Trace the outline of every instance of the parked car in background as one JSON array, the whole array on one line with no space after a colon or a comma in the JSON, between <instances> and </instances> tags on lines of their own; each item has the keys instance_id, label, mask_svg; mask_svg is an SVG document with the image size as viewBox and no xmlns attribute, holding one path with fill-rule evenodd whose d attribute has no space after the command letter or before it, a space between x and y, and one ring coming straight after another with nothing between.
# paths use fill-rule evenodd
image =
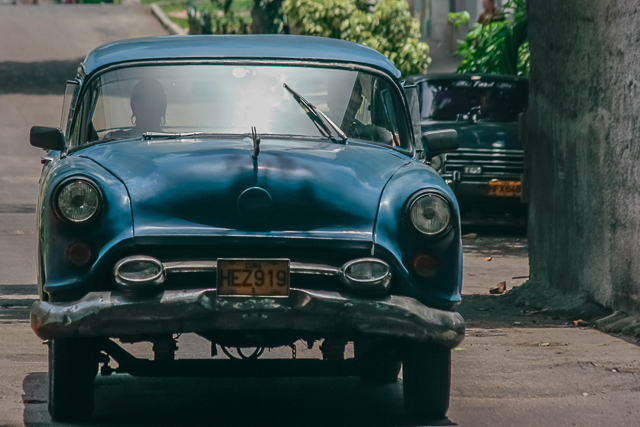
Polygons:
<instances>
[{"instance_id":1,"label":"parked car in background","mask_svg":"<svg viewBox=\"0 0 640 427\"><path fill-rule=\"evenodd\" d=\"M31 307L31 328L49 344L49 411L55 420L76 421L92 416L93 384L100 364L103 376L115 371L136 376L359 375L366 384L396 382L401 364L406 412L418 418L443 418L449 405L450 351L464 339L464 321L455 308L461 297L462 250L458 207L454 193L431 167L422 162L420 146L434 155L457 148L455 132L438 132L416 139L408 101L399 79L401 74L384 55L361 45L329 38L248 35L147 38L110 43L90 52L67 87L61 128L37 126L31 129L30 144L48 150L41 175L37 223L39 300ZM321 340L322 360L259 360L264 348L294 345L299 339L310 345ZM194 333L211 342L212 353L201 360L176 358L177 334ZM152 342L153 360L135 357L117 343ZM230 348L244 349L244 357L231 360L213 356ZM345 346L352 341L356 357L345 359Z\"/></svg>"},{"instance_id":2,"label":"parked car in background","mask_svg":"<svg viewBox=\"0 0 640 427\"><path fill-rule=\"evenodd\" d=\"M440 154L431 158L431 164L454 190L463 214L470 211L497 213L508 213L518 216L526 216L527 205L521 201L521 179L524 167L523 148L518 129L518 117L528 106L528 79L512 76L446 74L413 76L407 79L408 85L417 85L421 115L421 126L423 132L446 128L457 129L460 148L454 152Z\"/></svg>"}]
</instances>

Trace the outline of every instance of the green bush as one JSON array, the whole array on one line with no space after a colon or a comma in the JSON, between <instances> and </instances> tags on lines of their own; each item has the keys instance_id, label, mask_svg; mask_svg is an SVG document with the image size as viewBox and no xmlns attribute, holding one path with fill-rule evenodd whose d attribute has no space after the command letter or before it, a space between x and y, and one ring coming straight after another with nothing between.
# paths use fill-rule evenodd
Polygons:
<instances>
[{"instance_id":1,"label":"green bush","mask_svg":"<svg viewBox=\"0 0 640 427\"><path fill-rule=\"evenodd\" d=\"M529 76L530 65L528 37L528 23L526 13L526 0L510 0L504 8L505 11L500 20L482 24L474 24L471 32L467 35L466 40L460 43L457 53L463 56L463 61L458 70L461 73L507 74ZM449 19L456 27L469 23L469 13L463 12L449 15Z\"/></svg>"},{"instance_id":2,"label":"green bush","mask_svg":"<svg viewBox=\"0 0 640 427\"><path fill-rule=\"evenodd\" d=\"M291 33L344 39L368 46L384 54L406 76L425 72L430 61L427 44L419 41L420 35L419 22L411 16L407 2L403 0L382 0L378 2L373 13L365 12L366 3L358 0L283 0L282 9L285 21Z\"/></svg>"},{"instance_id":3,"label":"green bush","mask_svg":"<svg viewBox=\"0 0 640 427\"><path fill-rule=\"evenodd\" d=\"M187 0L186 7L188 16L186 24L181 26L189 28L189 34L193 35L198 34L246 34L250 32L251 19L250 12L251 0L229 0L201 1ZM171 7L177 10L182 10L182 5ZM163 10L167 11L170 7L164 6ZM171 18L176 22L177 18Z\"/></svg>"}]
</instances>

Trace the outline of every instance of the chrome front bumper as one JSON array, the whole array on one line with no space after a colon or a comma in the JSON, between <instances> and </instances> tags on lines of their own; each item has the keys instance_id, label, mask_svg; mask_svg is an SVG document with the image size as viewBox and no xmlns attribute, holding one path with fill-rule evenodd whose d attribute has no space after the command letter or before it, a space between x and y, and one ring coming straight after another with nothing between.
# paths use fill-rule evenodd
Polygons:
<instances>
[{"instance_id":1,"label":"chrome front bumper","mask_svg":"<svg viewBox=\"0 0 640 427\"><path fill-rule=\"evenodd\" d=\"M31 327L41 339L53 339L69 337L108 337L115 338L143 334L184 333L215 331L267 331L288 330L332 334L371 334L436 343L451 348L457 346L464 337L464 320L459 313L430 308L409 297L389 296L371 299L345 297L341 293L292 289L288 298L218 297L215 289L166 291L155 297L133 297L117 292L93 292L73 303L55 303L36 301L31 308Z\"/></svg>"}]
</instances>

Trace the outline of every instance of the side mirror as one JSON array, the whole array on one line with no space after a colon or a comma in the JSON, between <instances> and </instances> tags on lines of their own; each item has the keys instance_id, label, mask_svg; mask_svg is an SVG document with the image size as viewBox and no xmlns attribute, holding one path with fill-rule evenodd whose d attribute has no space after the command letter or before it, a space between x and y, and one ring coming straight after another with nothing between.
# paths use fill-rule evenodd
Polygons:
<instances>
[{"instance_id":1,"label":"side mirror","mask_svg":"<svg viewBox=\"0 0 640 427\"><path fill-rule=\"evenodd\" d=\"M430 157L443 153L454 151L459 148L457 135L457 131L452 129L446 129L448 130L427 131L422 134L422 141L424 148L425 146Z\"/></svg>"},{"instance_id":2,"label":"side mirror","mask_svg":"<svg viewBox=\"0 0 640 427\"><path fill-rule=\"evenodd\" d=\"M30 143L32 146L48 150L62 151L65 147L65 138L61 128L38 126L33 126L30 131Z\"/></svg>"}]
</instances>

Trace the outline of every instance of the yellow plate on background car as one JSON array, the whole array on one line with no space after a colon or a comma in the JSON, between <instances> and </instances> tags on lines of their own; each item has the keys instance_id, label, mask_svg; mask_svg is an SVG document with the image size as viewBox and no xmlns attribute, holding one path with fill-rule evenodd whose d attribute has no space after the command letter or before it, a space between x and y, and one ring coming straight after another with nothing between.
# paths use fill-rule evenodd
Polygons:
<instances>
[{"instance_id":1,"label":"yellow plate on background car","mask_svg":"<svg viewBox=\"0 0 640 427\"><path fill-rule=\"evenodd\" d=\"M290 261L286 259L217 259L217 294L223 296L258 296L285 297L289 295L290 281Z\"/></svg>"},{"instance_id":2,"label":"yellow plate on background car","mask_svg":"<svg viewBox=\"0 0 640 427\"><path fill-rule=\"evenodd\" d=\"M506 197L520 197L521 193L521 181L489 181L489 196Z\"/></svg>"}]
</instances>

